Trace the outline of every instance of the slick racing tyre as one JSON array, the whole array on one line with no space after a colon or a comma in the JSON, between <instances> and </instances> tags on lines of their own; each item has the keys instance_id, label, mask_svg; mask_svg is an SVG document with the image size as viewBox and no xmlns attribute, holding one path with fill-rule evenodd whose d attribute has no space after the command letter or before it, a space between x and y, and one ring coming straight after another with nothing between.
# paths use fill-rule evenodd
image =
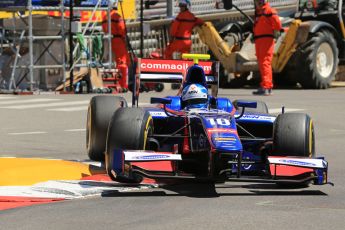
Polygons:
<instances>
[{"instance_id":1,"label":"slick racing tyre","mask_svg":"<svg viewBox=\"0 0 345 230\"><path fill-rule=\"evenodd\" d=\"M114 114L110 122L107 136L106 149L106 167L108 175L114 180L121 182L132 183L138 183L143 179L139 176L134 176L134 178L130 179L123 177L118 176L115 178L111 171L113 167L112 163L114 158L114 149L131 150L142 150L149 149L149 142L148 137L153 134L153 121L150 113L140 108L119 108Z\"/></svg>"},{"instance_id":2,"label":"slick racing tyre","mask_svg":"<svg viewBox=\"0 0 345 230\"><path fill-rule=\"evenodd\" d=\"M86 143L87 151L88 155L91 160L100 161L104 161L104 154L106 142L106 138L109 121L110 121L113 114L118 108L123 107L127 107L127 103L125 99L121 97L109 96L96 96L91 99L88 108L87 120L86 139Z\"/></svg>"},{"instance_id":3,"label":"slick racing tyre","mask_svg":"<svg viewBox=\"0 0 345 230\"><path fill-rule=\"evenodd\" d=\"M255 113L262 114L269 114L269 112L268 107L265 102L261 101L251 100L247 100L245 101L253 102L257 102L257 107L255 108L245 108L245 112ZM233 104L238 112L241 113L243 108L237 106L237 100L235 100L234 99Z\"/></svg>"},{"instance_id":4,"label":"slick racing tyre","mask_svg":"<svg viewBox=\"0 0 345 230\"><path fill-rule=\"evenodd\" d=\"M296 80L300 83L303 88L310 89L324 89L329 88L332 80L334 79L338 64L339 60L338 55L339 51L337 47L337 43L333 35L330 31L326 30L322 30L314 34L309 37L307 42L301 46L301 49L294 55L297 60L294 60L298 67L294 67L296 70L294 75Z\"/></svg>"},{"instance_id":5,"label":"slick racing tyre","mask_svg":"<svg viewBox=\"0 0 345 230\"><path fill-rule=\"evenodd\" d=\"M298 113L285 113L278 116L275 121L273 131L273 155L280 156L289 156L312 157L315 155L315 139L313 122L311 118L306 114Z\"/></svg>"}]
</instances>

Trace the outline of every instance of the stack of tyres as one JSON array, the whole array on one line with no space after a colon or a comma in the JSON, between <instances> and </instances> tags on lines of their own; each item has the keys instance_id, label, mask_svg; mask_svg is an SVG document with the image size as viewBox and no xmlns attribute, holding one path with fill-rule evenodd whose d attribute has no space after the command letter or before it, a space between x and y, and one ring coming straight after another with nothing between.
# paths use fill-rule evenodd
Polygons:
<instances>
[{"instance_id":1,"label":"stack of tyres","mask_svg":"<svg viewBox=\"0 0 345 230\"><path fill-rule=\"evenodd\" d=\"M114 91L110 88L95 88L97 89L93 89L92 92L92 93L101 94L110 94Z\"/></svg>"},{"instance_id":2,"label":"stack of tyres","mask_svg":"<svg viewBox=\"0 0 345 230\"><path fill-rule=\"evenodd\" d=\"M90 88L88 82L86 80L82 80L78 82L74 85L74 92L77 94L86 94L90 92Z\"/></svg>"},{"instance_id":3,"label":"stack of tyres","mask_svg":"<svg viewBox=\"0 0 345 230\"><path fill-rule=\"evenodd\" d=\"M100 94L110 94L114 91L110 88L98 88L92 89L91 90L90 85L86 80L82 80L78 82L74 85L74 93L79 94L95 93ZM125 92L127 91L121 91L121 93Z\"/></svg>"}]
</instances>

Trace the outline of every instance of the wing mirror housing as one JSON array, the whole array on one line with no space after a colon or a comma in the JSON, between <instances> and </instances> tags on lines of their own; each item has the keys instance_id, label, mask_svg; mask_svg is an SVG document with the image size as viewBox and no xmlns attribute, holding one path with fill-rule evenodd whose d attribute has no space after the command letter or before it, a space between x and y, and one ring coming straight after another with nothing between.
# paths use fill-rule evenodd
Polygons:
<instances>
[{"instance_id":1,"label":"wing mirror housing","mask_svg":"<svg viewBox=\"0 0 345 230\"><path fill-rule=\"evenodd\" d=\"M150 102L152 104L162 104L164 105L171 104L172 100L173 99L167 98L161 98L151 97Z\"/></svg>"},{"instance_id":2,"label":"wing mirror housing","mask_svg":"<svg viewBox=\"0 0 345 230\"><path fill-rule=\"evenodd\" d=\"M240 118L244 115L245 109L246 108L257 108L257 102L247 101L242 100L238 100L237 103L237 107L241 107L243 108L240 115L234 118L238 119Z\"/></svg>"},{"instance_id":3,"label":"wing mirror housing","mask_svg":"<svg viewBox=\"0 0 345 230\"><path fill-rule=\"evenodd\" d=\"M239 107L250 108L257 108L257 102L250 101L238 100L237 102L237 106Z\"/></svg>"}]
</instances>

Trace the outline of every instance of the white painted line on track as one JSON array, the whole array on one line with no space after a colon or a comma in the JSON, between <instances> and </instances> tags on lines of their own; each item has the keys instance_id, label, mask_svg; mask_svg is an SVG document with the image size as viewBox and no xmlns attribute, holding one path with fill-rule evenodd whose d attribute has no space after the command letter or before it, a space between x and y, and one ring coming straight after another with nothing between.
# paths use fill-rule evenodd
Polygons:
<instances>
[{"instance_id":1,"label":"white painted line on track","mask_svg":"<svg viewBox=\"0 0 345 230\"><path fill-rule=\"evenodd\" d=\"M50 181L38 183L31 186L0 186L0 196L14 196L25 197L48 198L61 198L68 199L83 198L91 196L98 196L106 192L126 192L146 189L158 187L157 185L153 184L144 184L134 185L128 186L128 185L115 182L104 182L89 180L79 181L81 180L60 180L58 181Z\"/></svg>"},{"instance_id":2,"label":"white painted line on track","mask_svg":"<svg viewBox=\"0 0 345 230\"><path fill-rule=\"evenodd\" d=\"M56 111L67 112L82 111L86 111L88 108L88 106L78 106L80 107L64 108L48 109L48 111Z\"/></svg>"},{"instance_id":3,"label":"white painted line on track","mask_svg":"<svg viewBox=\"0 0 345 230\"><path fill-rule=\"evenodd\" d=\"M15 109L22 109L39 108L49 107L62 106L71 106L75 105L88 104L89 102L89 100L82 100L84 101L80 101L64 102L49 103L41 104L25 105L15 106L11 106L1 107L0 105L0 108Z\"/></svg>"},{"instance_id":4,"label":"white painted line on track","mask_svg":"<svg viewBox=\"0 0 345 230\"><path fill-rule=\"evenodd\" d=\"M2 100L15 99L19 97L4 96L0 96L0 100Z\"/></svg>"},{"instance_id":5,"label":"white painted line on track","mask_svg":"<svg viewBox=\"0 0 345 230\"><path fill-rule=\"evenodd\" d=\"M306 109L291 108L285 108L285 112L292 112L303 111ZM269 113L276 114L281 113L282 111L282 109L280 108L276 108L272 109L269 109Z\"/></svg>"},{"instance_id":6,"label":"white painted line on track","mask_svg":"<svg viewBox=\"0 0 345 230\"><path fill-rule=\"evenodd\" d=\"M63 131L70 132L83 132L87 130L85 129L68 129L70 130L65 130Z\"/></svg>"},{"instance_id":7,"label":"white painted line on track","mask_svg":"<svg viewBox=\"0 0 345 230\"><path fill-rule=\"evenodd\" d=\"M56 101L60 101L63 99L26 99L28 100L23 100L7 101L0 101L0 105L6 105L10 104L8 105L21 104L32 103L43 102Z\"/></svg>"},{"instance_id":8,"label":"white painted line on track","mask_svg":"<svg viewBox=\"0 0 345 230\"><path fill-rule=\"evenodd\" d=\"M12 133L8 133L8 135L32 135L41 134L45 134L48 132L40 131L37 131L33 132L22 132Z\"/></svg>"},{"instance_id":9,"label":"white painted line on track","mask_svg":"<svg viewBox=\"0 0 345 230\"><path fill-rule=\"evenodd\" d=\"M88 107L87 105L85 106L74 107L68 108L61 108L47 109L48 111L63 112L68 112L83 111L87 111ZM152 104L148 103L139 103L139 107L143 107L152 106ZM130 107L131 107L130 103L129 106Z\"/></svg>"},{"instance_id":10,"label":"white painted line on track","mask_svg":"<svg viewBox=\"0 0 345 230\"><path fill-rule=\"evenodd\" d=\"M139 103L139 108L140 106L144 107L151 106L155 106L153 104L147 103Z\"/></svg>"},{"instance_id":11,"label":"white painted line on track","mask_svg":"<svg viewBox=\"0 0 345 230\"><path fill-rule=\"evenodd\" d=\"M344 134L345 132L345 130L341 129L330 129L330 132L337 134Z\"/></svg>"},{"instance_id":12,"label":"white painted line on track","mask_svg":"<svg viewBox=\"0 0 345 230\"><path fill-rule=\"evenodd\" d=\"M32 131L30 132L22 132L8 133L8 135L31 135L44 134L48 134L48 132L44 131ZM62 130L65 132L85 132L86 130L85 128L81 128L79 129L74 129Z\"/></svg>"}]
</instances>

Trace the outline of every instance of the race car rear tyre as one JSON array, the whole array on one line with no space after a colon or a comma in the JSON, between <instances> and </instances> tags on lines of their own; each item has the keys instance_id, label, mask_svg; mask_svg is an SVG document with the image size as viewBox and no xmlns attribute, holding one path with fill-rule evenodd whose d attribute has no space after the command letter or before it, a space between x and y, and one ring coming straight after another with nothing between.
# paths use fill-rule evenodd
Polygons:
<instances>
[{"instance_id":1,"label":"race car rear tyre","mask_svg":"<svg viewBox=\"0 0 345 230\"><path fill-rule=\"evenodd\" d=\"M289 156L312 157L315 155L315 139L313 122L311 118L306 114L300 113L286 113L278 115L275 121L273 131L273 155L278 156Z\"/></svg>"},{"instance_id":2,"label":"race car rear tyre","mask_svg":"<svg viewBox=\"0 0 345 230\"><path fill-rule=\"evenodd\" d=\"M268 107L266 103L262 101L252 100L247 100L245 101L253 102L257 102L257 107L255 108L245 108L245 112L255 113L264 114L269 114L269 112ZM237 100L235 100L234 99L233 104L240 114L242 111L242 107L238 107L237 104Z\"/></svg>"},{"instance_id":3,"label":"race car rear tyre","mask_svg":"<svg viewBox=\"0 0 345 230\"><path fill-rule=\"evenodd\" d=\"M106 138L109 121L110 121L113 114L118 108L123 107L127 107L127 102L123 97L111 96L94 96L90 101L88 108L87 120L86 139L86 143L87 151L88 155L91 160L100 161L104 161L104 154L106 143Z\"/></svg>"},{"instance_id":4,"label":"race car rear tyre","mask_svg":"<svg viewBox=\"0 0 345 230\"><path fill-rule=\"evenodd\" d=\"M108 175L114 180L119 182L132 183L139 183L143 178L139 176L135 176L132 180L127 178L119 176L115 177L111 172L115 149L130 150L144 150L149 148L148 136L153 135L153 121L150 113L140 108L119 108L114 114L110 122L107 136L106 149L106 167Z\"/></svg>"},{"instance_id":5,"label":"race car rear tyre","mask_svg":"<svg viewBox=\"0 0 345 230\"><path fill-rule=\"evenodd\" d=\"M292 67L295 69L294 74L290 75L300 83L303 88L310 89L324 89L329 88L332 80L334 79L339 61L338 54L339 52L336 41L333 34L327 30L323 30L311 35L310 36L307 42L301 46L300 50L298 50L294 56L295 60L292 60L292 62L297 63L300 68Z\"/></svg>"}]
</instances>

